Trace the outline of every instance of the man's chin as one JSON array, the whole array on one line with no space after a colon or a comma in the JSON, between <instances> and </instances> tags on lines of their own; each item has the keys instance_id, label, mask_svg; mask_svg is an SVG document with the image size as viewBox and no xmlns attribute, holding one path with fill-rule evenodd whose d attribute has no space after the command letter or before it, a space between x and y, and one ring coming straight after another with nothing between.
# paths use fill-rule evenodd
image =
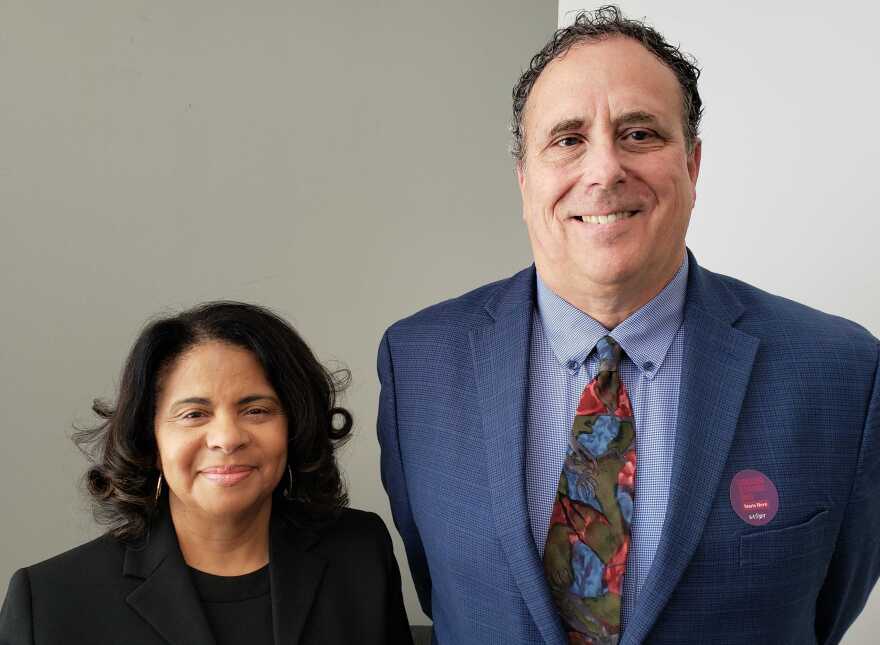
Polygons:
<instances>
[{"instance_id":1,"label":"man's chin","mask_svg":"<svg viewBox=\"0 0 880 645\"><path fill-rule=\"evenodd\" d=\"M639 275L639 264L634 260L628 260L619 253L595 253L586 261L579 265L577 272L583 281L604 288L624 287Z\"/></svg>"}]
</instances>

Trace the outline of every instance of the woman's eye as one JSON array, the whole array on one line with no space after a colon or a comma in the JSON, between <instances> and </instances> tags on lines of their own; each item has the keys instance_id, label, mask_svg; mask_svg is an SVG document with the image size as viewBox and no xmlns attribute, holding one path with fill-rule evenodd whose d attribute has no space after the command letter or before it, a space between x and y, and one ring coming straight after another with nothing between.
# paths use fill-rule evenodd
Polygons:
<instances>
[{"instance_id":1,"label":"woman's eye","mask_svg":"<svg viewBox=\"0 0 880 645\"><path fill-rule=\"evenodd\" d=\"M190 411L183 413L180 418L185 419L196 419L205 416L204 412L196 410Z\"/></svg>"},{"instance_id":2,"label":"woman's eye","mask_svg":"<svg viewBox=\"0 0 880 645\"><path fill-rule=\"evenodd\" d=\"M265 415L269 414L269 410L262 408L253 408L246 410L245 414L250 415Z\"/></svg>"}]
</instances>

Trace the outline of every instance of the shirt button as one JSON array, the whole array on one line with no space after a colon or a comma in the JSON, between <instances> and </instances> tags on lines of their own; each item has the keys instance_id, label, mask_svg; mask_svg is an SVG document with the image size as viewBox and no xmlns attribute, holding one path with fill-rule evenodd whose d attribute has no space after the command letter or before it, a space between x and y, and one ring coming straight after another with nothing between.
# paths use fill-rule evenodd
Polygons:
<instances>
[{"instance_id":1,"label":"shirt button","mask_svg":"<svg viewBox=\"0 0 880 645\"><path fill-rule=\"evenodd\" d=\"M653 371L655 367L655 364L651 361L645 361L642 366L645 371Z\"/></svg>"},{"instance_id":2,"label":"shirt button","mask_svg":"<svg viewBox=\"0 0 880 645\"><path fill-rule=\"evenodd\" d=\"M570 360L567 364L568 368L572 371L577 371L579 367L579 363L578 362L574 360Z\"/></svg>"}]
</instances>

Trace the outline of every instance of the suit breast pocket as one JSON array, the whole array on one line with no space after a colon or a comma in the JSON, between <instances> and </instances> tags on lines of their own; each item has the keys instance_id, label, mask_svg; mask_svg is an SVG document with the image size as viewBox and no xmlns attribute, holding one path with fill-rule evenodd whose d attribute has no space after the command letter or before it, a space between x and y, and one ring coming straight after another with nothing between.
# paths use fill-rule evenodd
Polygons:
<instances>
[{"instance_id":1,"label":"suit breast pocket","mask_svg":"<svg viewBox=\"0 0 880 645\"><path fill-rule=\"evenodd\" d=\"M778 563L805 560L804 564L814 564L825 559L823 554L831 554L834 535L830 512L825 509L818 512L806 521L796 525L751 533L740 536L740 566L761 565L772 565Z\"/></svg>"}]
</instances>

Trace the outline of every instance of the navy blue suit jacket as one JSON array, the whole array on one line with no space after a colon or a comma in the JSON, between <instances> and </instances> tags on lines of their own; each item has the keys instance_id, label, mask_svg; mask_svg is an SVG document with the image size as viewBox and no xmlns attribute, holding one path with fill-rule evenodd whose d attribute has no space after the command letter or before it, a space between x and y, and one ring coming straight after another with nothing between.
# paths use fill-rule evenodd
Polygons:
<instances>
[{"instance_id":1,"label":"navy blue suit jacket","mask_svg":"<svg viewBox=\"0 0 880 645\"><path fill-rule=\"evenodd\" d=\"M699 267L692 256L685 310L685 349L669 504L658 551L620 644L836 643L864 605L880 571L880 397L877 339L854 323L816 311ZM530 319L535 305L535 272L533 268L427 309L393 325L381 341L378 364L381 390L378 426L383 479L423 608L434 620L435 640L444 645L538 643L561 645L565 640L529 527L524 469ZM766 526L749 526L732 509L729 490L733 475L745 469L759 470L775 483L779 497L778 515Z\"/></svg>"}]
</instances>

